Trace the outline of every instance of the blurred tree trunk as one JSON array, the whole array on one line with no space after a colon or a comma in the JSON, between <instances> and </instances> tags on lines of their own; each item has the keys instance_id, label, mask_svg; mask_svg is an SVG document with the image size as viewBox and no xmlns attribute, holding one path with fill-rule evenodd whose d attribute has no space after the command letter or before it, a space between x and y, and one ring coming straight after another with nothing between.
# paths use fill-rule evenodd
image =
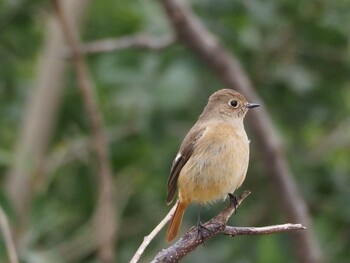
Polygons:
<instances>
[{"instance_id":1,"label":"blurred tree trunk","mask_svg":"<svg viewBox=\"0 0 350 263\"><path fill-rule=\"evenodd\" d=\"M44 164L48 146L56 123L57 115L63 91L64 74L65 62L63 58L63 53L66 48L64 38L54 15L47 18L47 24L46 39L44 43L42 53L38 64L35 84L29 97L27 107L20 128L19 138L16 146L14 159L6 178L7 190L18 220L18 226L16 230L17 240L25 228L33 194L35 190L35 185L43 179L44 171ZM70 25L76 34L88 1L83 0L62 0L62 4L66 12Z\"/></svg>"},{"instance_id":2,"label":"blurred tree trunk","mask_svg":"<svg viewBox=\"0 0 350 263\"><path fill-rule=\"evenodd\" d=\"M79 50L80 46L78 37L74 34L74 30L69 24L68 17L64 9L60 0L54 0L52 1L56 15L60 22L62 31L69 48L72 54L72 63L75 68L78 88L84 101L86 113L90 122L92 139L98 165L99 187L99 198L95 212L95 223L96 237L98 241L98 256L101 263L111 263L115 262L114 250L116 225L115 222L115 210L112 166L110 160L110 153L105 134L103 130L103 115L98 104L95 93L95 86L89 72L87 64L83 56Z\"/></svg>"}]
</instances>

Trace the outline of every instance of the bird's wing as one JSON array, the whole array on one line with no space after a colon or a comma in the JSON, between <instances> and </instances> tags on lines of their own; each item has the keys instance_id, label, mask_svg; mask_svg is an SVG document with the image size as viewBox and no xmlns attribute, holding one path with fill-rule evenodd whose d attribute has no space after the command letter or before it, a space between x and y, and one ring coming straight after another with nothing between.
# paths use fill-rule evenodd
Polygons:
<instances>
[{"instance_id":1,"label":"bird's wing","mask_svg":"<svg viewBox=\"0 0 350 263\"><path fill-rule=\"evenodd\" d=\"M199 128L194 126L185 138L176 157L173 162L167 183L167 198L166 200L169 205L173 201L177 188L177 182L180 172L191 156L194 150L197 141L201 138L203 134L206 129L206 127Z\"/></svg>"}]
</instances>

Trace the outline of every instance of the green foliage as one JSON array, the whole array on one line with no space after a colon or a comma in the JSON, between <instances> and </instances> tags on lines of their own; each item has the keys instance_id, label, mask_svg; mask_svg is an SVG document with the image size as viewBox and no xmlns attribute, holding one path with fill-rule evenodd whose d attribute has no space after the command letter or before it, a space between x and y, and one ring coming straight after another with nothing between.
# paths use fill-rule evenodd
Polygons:
<instances>
[{"instance_id":1,"label":"green foliage","mask_svg":"<svg viewBox=\"0 0 350 263\"><path fill-rule=\"evenodd\" d=\"M111 0L106 0L101 3L97 1L92 1L88 11L89 17L86 22L86 28L88 28L85 33L87 39L93 39L108 38L115 37L120 35L129 34L137 32L141 29L143 21L142 10L138 6L137 1L119 0L115 1Z\"/></svg>"},{"instance_id":2,"label":"green foliage","mask_svg":"<svg viewBox=\"0 0 350 263\"><path fill-rule=\"evenodd\" d=\"M348 0L324 1L290 1L284 0L216 1L192 1L194 10L207 26L241 62L263 100L263 106L270 112L284 140L286 152L297 181L309 206L315 230L327 262L347 262L349 257L350 187L349 171L350 119L350 55L349 51L350 5ZM165 203L165 186L171 162L185 134L195 121L212 92L222 86L208 67L180 43L160 52L128 50L88 56L91 74L95 83L98 102L104 118L104 129L108 137L115 182L118 226L116 252L118 262L127 262L143 239L169 210ZM71 68L67 72L65 92L53 138L47 156L48 169L47 180L38 188L30 212L29 221L28 248L21 256L23 262L96 262L96 253L89 242L93 239L91 227L97 200L98 182L94 158L89 143L91 131L80 93L77 89L74 73ZM0 1L0 179L3 183L13 157L26 102L31 92L38 56L41 51L44 30L42 13L50 11L48 1L17 1L19 5L13 6L10 1ZM146 1L91 1L86 16L81 39L88 41L146 32L157 36L171 32L162 9L156 0ZM226 238L213 239L183 262L294 262L290 233L268 236ZM266 225L284 222L270 178L263 170L254 137L250 134L252 158L244 189L250 189L253 193L230 221L235 225ZM145 253L143 262L147 262L162 248L166 246L163 230ZM185 216L182 233L196 222L196 209L192 208ZM11 200L7 200L6 187L2 183L0 203L10 214ZM218 204L203 211L204 220L209 218L224 205ZM7 257L0 237L0 262ZM11 215L11 224L15 227L16 219Z\"/></svg>"}]
</instances>

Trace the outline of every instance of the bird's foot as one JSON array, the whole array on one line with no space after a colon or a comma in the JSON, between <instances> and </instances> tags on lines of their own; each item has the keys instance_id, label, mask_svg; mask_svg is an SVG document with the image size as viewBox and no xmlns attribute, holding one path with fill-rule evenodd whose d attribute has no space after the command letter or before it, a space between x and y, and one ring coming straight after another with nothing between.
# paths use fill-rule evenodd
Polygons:
<instances>
[{"instance_id":1,"label":"bird's foot","mask_svg":"<svg viewBox=\"0 0 350 263\"><path fill-rule=\"evenodd\" d=\"M237 212L239 203L238 205L238 203L237 196L231 193L228 194L230 200L230 204L234 206L235 210L235 215Z\"/></svg>"},{"instance_id":2,"label":"bird's foot","mask_svg":"<svg viewBox=\"0 0 350 263\"><path fill-rule=\"evenodd\" d=\"M205 232L211 232L211 230L203 225L201 221L199 220L197 223L197 235L203 243L205 246L204 238L205 236Z\"/></svg>"}]
</instances>

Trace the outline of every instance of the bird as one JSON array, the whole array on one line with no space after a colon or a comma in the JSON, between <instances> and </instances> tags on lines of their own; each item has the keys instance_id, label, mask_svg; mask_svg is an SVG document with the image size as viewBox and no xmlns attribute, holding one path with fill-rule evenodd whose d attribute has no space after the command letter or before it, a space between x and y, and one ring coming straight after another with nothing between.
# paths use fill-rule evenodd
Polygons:
<instances>
[{"instance_id":1,"label":"bird","mask_svg":"<svg viewBox=\"0 0 350 263\"><path fill-rule=\"evenodd\" d=\"M198 120L186 135L172 164L167 183L167 195L166 200L168 205L172 203L178 191L178 202L174 214L171 219L166 235L166 240L169 242L177 237L184 213L190 204L208 205L221 200L225 200L227 196L233 195L234 191L242 184L246 176L249 160L249 141L245 131L243 121L245 116L249 109L261 106L256 103L249 103L243 95L232 89L221 89L212 94L209 98L208 102Z\"/></svg>"}]
</instances>

